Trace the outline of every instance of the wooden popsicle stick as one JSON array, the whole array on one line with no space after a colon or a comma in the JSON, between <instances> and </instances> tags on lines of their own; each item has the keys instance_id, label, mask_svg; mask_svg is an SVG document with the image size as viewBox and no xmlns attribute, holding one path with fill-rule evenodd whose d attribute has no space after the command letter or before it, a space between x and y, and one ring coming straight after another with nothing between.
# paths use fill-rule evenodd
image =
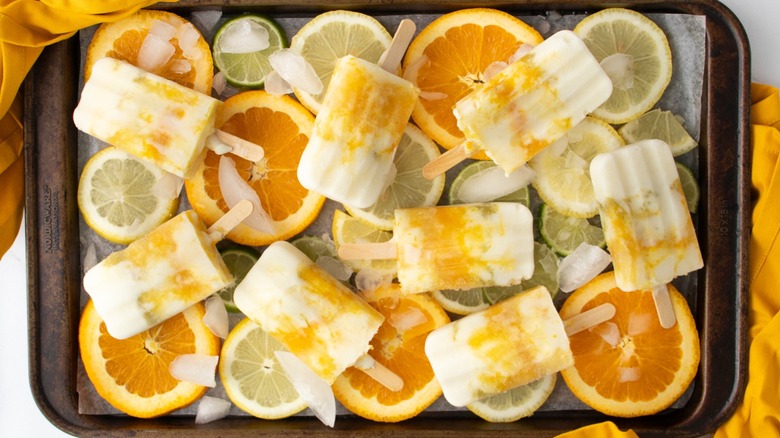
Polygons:
<instances>
[{"instance_id":1,"label":"wooden popsicle stick","mask_svg":"<svg viewBox=\"0 0 780 438\"><path fill-rule=\"evenodd\" d=\"M244 199L237 204L211 226L207 231L212 240L216 242L222 240L228 233L245 219L252 213L254 207L251 201Z\"/></svg>"},{"instance_id":2,"label":"wooden popsicle stick","mask_svg":"<svg viewBox=\"0 0 780 438\"><path fill-rule=\"evenodd\" d=\"M369 355L365 355L361 360L362 363L370 362L370 366L366 366L356 367L379 383L394 392L400 391L404 387L404 382L402 378Z\"/></svg>"},{"instance_id":3,"label":"wooden popsicle stick","mask_svg":"<svg viewBox=\"0 0 780 438\"><path fill-rule=\"evenodd\" d=\"M614 305L610 303L605 303L598 306L574 316L563 321L566 333L570 336L595 326L596 325L609 320L615 315L616 309Z\"/></svg>"},{"instance_id":4,"label":"wooden popsicle stick","mask_svg":"<svg viewBox=\"0 0 780 438\"><path fill-rule=\"evenodd\" d=\"M345 260L364 260L387 259L394 259L397 255L397 248L395 240L392 239L386 242L376 243L344 243L339 246L338 252L338 256Z\"/></svg>"},{"instance_id":5,"label":"wooden popsicle stick","mask_svg":"<svg viewBox=\"0 0 780 438\"><path fill-rule=\"evenodd\" d=\"M657 286L652 289L652 295L656 308L660 324L663 328L668 329L672 327L676 324L676 317L672 303L669 294L666 284Z\"/></svg>"},{"instance_id":6,"label":"wooden popsicle stick","mask_svg":"<svg viewBox=\"0 0 780 438\"><path fill-rule=\"evenodd\" d=\"M391 73L395 74L399 64L405 53L413 37L416 30L416 24L410 19L403 19L399 24L390 45L381 56L377 64L381 68Z\"/></svg>"},{"instance_id":7,"label":"wooden popsicle stick","mask_svg":"<svg viewBox=\"0 0 780 438\"><path fill-rule=\"evenodd\" d=\"M422 170L422 174L426 179L431 180L444 173L448 170L470 157L477 150L472 148L468 148L465 140L464 142L447 151L438 157L432 160L425 165Z\"/></svg>"},{"instance_id":8,"label":"wooden popsicle stick","mask_svg":"<svg viewBox=\"0 0 780 438\"><path fill-rule=\"evenodd\" d=\"M264 156L264 149L260 146L254 143L236 136L227 132L217 129L215 134L219 140L232 148L231 153L235 155L253 162L260 161Z\"/></svg>"}]
</instances>

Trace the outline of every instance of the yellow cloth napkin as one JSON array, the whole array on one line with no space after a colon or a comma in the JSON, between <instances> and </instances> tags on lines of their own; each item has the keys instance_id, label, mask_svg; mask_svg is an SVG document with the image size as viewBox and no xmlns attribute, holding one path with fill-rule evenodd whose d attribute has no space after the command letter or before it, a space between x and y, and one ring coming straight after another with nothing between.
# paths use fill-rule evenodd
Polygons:
<instances>
[{"instance_id":1,"label":"yellow cloth napkin","mask_svg":"<svg viewBox=\"0 0 780 438\"><path fill-rule=\"evenodd\" d=\"M0 259L5 254L17 235L21 221L23 205L24 180L23 176L24 164L21 154L23 141L22 132L22 106L17 94L23 80L45 46L69 38L78 30L98 23L113 21L123 18L158 0L0 0Z\"/></svg>"},{"instance_id":2,"label":"yellow cloth napkin","mask_svg":"<svg viewBox=\"0 0 780 438\"><path fill-rule=\"evenodd\" d=\"M752 171L751 175L754 201L749 251L749 339L748 378L744 398L733 416L714 433L715 438L780 436L780 291L780 241L780 168L777 164L780 151L780 95L777 88L760 84L752 84L752 98L751 116L752 130ZM565 438L582 437L617 437L630 436L618 430L612 422L606 422L580 429L560 436Z\"/></svg>"}]
</instances>

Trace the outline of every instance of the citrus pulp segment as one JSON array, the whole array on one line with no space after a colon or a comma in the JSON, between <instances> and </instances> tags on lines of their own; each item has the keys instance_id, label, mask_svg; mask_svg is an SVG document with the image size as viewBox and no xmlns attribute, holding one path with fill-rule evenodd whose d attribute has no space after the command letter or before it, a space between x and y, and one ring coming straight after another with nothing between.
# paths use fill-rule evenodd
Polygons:
<instances>
[{"instance_id":1,"label":"citrus pulp segment","mask_svg":"<svg viewBox=\"0 0 780 438\"><path fill-rule=\"evenodd\" d=\"M412 124L408 124L397 148L393 161L396 171L394 179L382 193L376 203L368 208L361 209L344 205L345 209L354 217L374 227L385 230L392 230L394 222L394 211L399 208L405 208L428 207L436 205L441 197L445 181L445 174L441 174L430 181L422 175L422 168L430 161L440 155L437 145L432 141L418 128Z\"/></svg>"},{"instance_id":2,"label":"citrus pulp segment","mask_svg":"<svg viewBox=\"0 0 780 438\"><path fill-rule=\"evenodd\" d=\"M392 37L380 22L368 15L352 11L342 10L334 10L318 15L304 25L291 40L290 48L304 57L314 69L323 84L323 92L313 95L303 90L296 88L294 92L299 101L314 114L318 113L337 60L347 55L352 55L370 62L376 63L390 44Z\"/></svg>"},{"instance_id":3,"label":"citrus pulp segment","mask_svg":"<svg viewBox=\"0 0 780 438\"><path fill-rule=\"evenodd\" d=\"M609 124L595 118L587 117L559 140L540 152L530 160L529 165L536 173L532 184L543 201L562 214L575 217L585 218L594 216L599 212L590 176L590 161L600 153L612 151L624 145L623 140Z\"/></svg>"},{"instance_id":4,"label":"citrus pulp segment","mask_svg":"<svg viewBox=\"0 0 780 438\"><path fill-rule=\"evenodd\" d=\"M618 132L628 144L635 143L642 140L651 139L657 139L666 142L670 147L674 156L679 156L691 150L697 146L697 142L690 136L682 124L678 117L669 111L664 111L660 109L654 109L644 114L638 118L626 124L619 128Z\"/></svg>"},{"instance_id":5,"label":"citrus pulp segment","mask_svg":"<svg viewBox=\"0 0 780 438\"><path fill-rule=\"evenodd\" d=\"M245 14L227 21L221 25L215 34L212 46L213 53L214 67L225 74L226 81L231 85L242 88L258 88L263 86L266 75L272 71L269 60L269 56L276 51L285 47L287 42L283 29L273 20L265 16L254 14ZM224 51L222 45L223 37L231 27L239 25L244 20L248 20L252 23L267 30L269 46L263 50L245 53L229 53Z\"/></svg>"},{"instance_id":6,"label":"citrus pulp segment","mask_svg":"<svg viewBox=\"0 0 780 438\"><path fill-rule=\"evenodd\" d=\"M230 272L234 279L234 283L216 292L223 301L227 310L234 313L240 311L235 304L233 300L233 294L235 289L241 282L249 271L259 259L259 255L258 251L251 247L241 246L231 246L231 247L220 250L220 256Z\"/></svg>"},{"instance_id":7,"label":"citrus pulp segment","mask_svg":"<svg viewBox=\"0 0 780 438\"><path fill-rule=\"evenodd\" d=\"M700 197L700 190L699 185L695 176L690 168L677 161L675 162L680 180L681 185L686 201L688 208L691 213L696 213Z\"/></svg>"},{"instance_id":8,"label":"citrus pulp segment","mask_svg":"<svg viewBox=\"0 0 780 438\"><path fill-rule=\"evenodd\" d=\"M615 316L608 321L570 336L570 344L575 360L575 365L562 371L565 382L577 398L600 412L617 417L633 417L655 414L672 405L687 389L697 372L700 355L700 345L696 325L686 300L672 285L667 285L676 318L676 324L667 330L660 326L651 290L624 292L616 286L614 272L607 272L600 275L572 293L561 309L560 314L563 320L604 303L612 303L616 309Z\"/></svg>"},{"instance_id":9,"label":"citrus pulp segment","mask_svg":"<svg viewBox=\"0 0 780 438\"><path fill-rule=\"evenodd\" d=\"M258 144L264 148L264 158L255 164L238 157L233 157L240 175L258 195L262 206L271 218L274 232L268 233L257 230L241 223L229 233L227 238L241 244L252 246L266 245L278 240L286 240L301 232L315 220L324 202L323 196L302 187L297 178L297 166L310 134L314 116L289 96L273 96L261 90L243 92L228 98L225 102L217 124L222 130ZM188 198L193 208L206 223L213 224L229 210L220 190L218 172L220 156L209 150L193 177L185 181Z\"/></svg>"},{"instance_id":10,"label":"citrus pulp segment","mask_svg":"<svg viewBox=\"0 0 780 438\"><path fill-rule=\"evenodd\" d=\"M162 187L171 176L156 166L114 147L108 146L92 156L83 168L77 191L78 207L88 226L101 236L114 243L128 244L141 237L172 217L180 203L174 188L165 193Z\"/></svg>"},{"instance_id":11,"label":"citrus pulp segment","mask_svg":"<svg viewBox=\"0 0 780 438\"><path fill-rule=\"evenodd\" d=\"M534 46L542 42L543 38L537 31L519 19L504 12L486 8L465 9L442 15L420 31L410 45L403 62L405 76L420 88L421 94L412 116L416 124L439 145L449 149L461 143L465 138L458 128L452 110L455 103L485 82L485 69L495 62L507 62L525 43ZM472 158L487 159L483 152L478 152Z\"/></svg>"},{"instance_id":12,"label":"citrus pulp segment","mask_svg":"<svg viewBox=\"0 0 780 438\"><path fill-rule=\"evenodd\" d=\"M175 14L165 11L141 9L135 14L115 22L102 24L95 33L87 49L84 73L85 82L90 76L91 67L98 59L109 57L126 61L138 67L138 54L155 21L160 21L169 24L178 30L183 26L192 26L192 31L198 31L188 21ZM190 55L186 56L179 44L178 37L174 36L170 41L175 50L169 60L151 72L205 94L210 94L213 80L213 65L211 51L205 39L198 33L198 38ZM182 68L182 64L188 64L190 68Z\"/></svg>"},{"instance_id":13,"label":"citrus pulp segment","mask_svg":"<svg viewBox=\"0 0 780 438\"><path fill-rule=\"evenodd\" d=\"M382 422L398 422L415 416L437 400L443 394L425 354L424 347L428 333L448 323L449 318L442 308L431 298L425 294L403 295L398 284L389 284L370 291L362 291L361 296L384 316L385 320L371 342L371 356L403 379L404 385L400 391L389 390L358 369L351 367L338 377L333 386L335 396L348 410L364 418Z\"/></svg>"},{"instance_id":14,"label":"citrus pulp segment","mask_svg":"<svg viewBox=\"0 0 780 438\"><path fill-rule=\"evenodd\" d=\"M231 330L223 345L218 369L220 378L231 401L244 412L262 419L275 419L286 418L299 412L306 408L306 404L295 389L275 356L275 351L287 351L282 345L248 318L245 318Z\"/></svg>"},{"instance_id":15,"label":"citrus pulp segment","mask_svg":"<svg viewBox=\"0 0 780 438\"><path fill-rule=\"evenodd\" d=\"M205 311L203 304L199 303L148 330L124 340L118 340L110 336L91 299L83 309L79 327L79 350L87 375L100 396L117 409L131 416L142 418L156 417L186 406L200 398L208 388L197 384L180 381L171 376L168 365L181 354L201 354L215 356L219 354L219 339L202 322Z\"/></svg>"},{"instance_id":16,"label":"citrus pulp segment","mask_svg":"<svg viewBox=\"0 0 780 438\"><path fill-rule=\"evenodd\" d=\"M671 50L665 34L653 21L638 12L621 8L608 8L587 16L573 30L585 43L597 60L605 67L605 59L609 58L607 62L619 66L616 73L609 74L613 80L613 92L609 99L591 114L611 124L625 123L638 117L650 109L662 96L671 79L672 71L672 61Z\"/></svg>"}]
</instances>

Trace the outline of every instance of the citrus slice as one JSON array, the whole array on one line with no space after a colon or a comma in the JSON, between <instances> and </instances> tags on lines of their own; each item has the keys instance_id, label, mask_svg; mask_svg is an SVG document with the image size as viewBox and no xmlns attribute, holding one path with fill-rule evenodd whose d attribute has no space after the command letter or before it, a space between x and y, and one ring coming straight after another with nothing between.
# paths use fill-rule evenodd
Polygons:
<instances>
[{"instance_id":1,"label":"citrus slice","mask_svg":"<svg viewBox=\"0 0 780 438\"><path fill-rule=\"evenodd\" d=\"M337 248L346 243L379 243L389 241L392 237L392 233L388 231L378 229L339 210L335 210L333 219L332 228L333 238ZM354 270L359 271L366 269L372 270L383 276L395 277L397 273L397 264L396 260L385 260L381 259L371 260L364 260L356 259L346 261L351 265Z\"/></svg>"},{"instance_id":2,"label":"citrus slice","mask_svg":"<svg viewBox=\"0 0 780 438\"><path fill-rule=\"evenodd\" d=\"M428 207L436 205L441 197L445 181L445 174L441 174L430 181L422 175L422 168L430 161L441 154L436 144L414 125L408 124L400 141L393 161L396 171L395 178L382 193L376 203L370 207L363 209L355 208L345 205L345 209L354 217L380 229L387 230L392 230L394 222L394 211L398 208Z\"/></svg>"},{"instance_id":3,"label":"citrus slice","mask_svg":"<svg viewBox=\"0 0 780 438\"><path fill-rule=\"evenodd\" d=\"M500 394L483 399L466 406L470 411L487 421L497 423L513 422L531 415L543 405L554 389L557 378L557 372L525 385L520 386Z\"/></svg>"},{"instance_id":4,"label":"citrus slice","mask_svg":"<svg viewBox=\"0 0 780 438\"><path fill-rule=\"evenodd\" d=\"M263 86L266 75L272 71L269 60L269 56L276 51L285 47L287 42L284 32L278 23L267 17L255 14L245 14L227 21L221 25L214 35L213 44L213 57L214 65L219 71L224 73L226 81L231 85L242 88L259 88ZM261 50L245 53L231 53L225 52L223 47L224 37L240 26L247 24L264 28L268 33L269 46Z\"/></svg>"},{"instance_id":5,"label":"citrus slice","mask_svg":"<svg viewBox=\"0 0 780 438\"><path fill-rule=\"evenodd\" d=\"M330 257L337 257L336 248L334 242L317 236L302 236L290 242L290 243L302 252L315 263L319 257L325 256Z\"/></svg>"},{"instance_id":6,"label":"citrus slice","mask_svg":"<svg viewBox=\"0 0 780 438\"><path fill-rule=\"evenodd\" d=\"M110 57L126 61L138 67L138 55L146 37L156 20L169 24L178 30L183 26L191 25L193 33L198 31L188 21L175 14L164 11L142 9L135 14L115 22L102 24L96 31L87 49L84 73L85 82L90 76L91 67L99 58ZM203 93L210 94L212 85L213 75L212 55L208 44L198 32L198 38L192 49L192 54L185 55L176 35L169 41L174 47L175 51L169 60L151 72Z\"/></svg>"},{"instance_id":7,"label":"citrus slice","mask_svg":"<svg viewBox=\"0 0 780 438\"><path fill-rule=\"evenodd\" d=\"M484 8L473 8L461 10L443 15L422 29L410 45L403 62L406 77L420 88L421 94L412 116L414 121L427 135L444 148L449 149L461 143L465 138L458 128L452 110L455 103L479 87L485 80L484 71L495 62L507 62L525 43L534 46L543 41L542 35L519 19L501 11ZM487 159L483 152L478 152L472 158Z\"/></svg>"},{"instance_id":8,"label":"citrus slice","mask_svg":"<svg viewBox=\"0 0 780 438\"><path fill-rule=\"evenodd\" d=\"M398 284L387 284L374 290L361 292L363 298L385 316L385 320L371 342L371 356L402 378L405 383L400 391L392 392L361 371L351 367L338 377L333 386L335 396L348 410L362 417L379 422L398 422L415 416L429 406L441 396L442 391L425 354L424 347L427 334L451 321L443 309L426 294L403 295Z\"/></svg>"},{"instance_id":9,"label":"citrus slice","mask_svg":"<svg viewBox=\"0 0 780 438\"><path fill-rule=\"evenodd\" d=\"M174 187L169 189L167 195L162 187L170 182L176 184L167 173L156 166L114 147L108 146L92 156L83 168L78 187L77 200L79 208L88 226L101 236L114 243L128 244L152 230L173 216L179 204L179 198Z\"/></svg>"},{"instance_id":10,"label":"citrus slice","mask_svg":"<svg viewBox=\"0 0 780 438\"><path fill-rule=\"evenodd\" d=\"M222 130L261 145L265 154L261 161L253 163L238 157L233 157L238 172L258 194L262 207L271 217L275 233L264 233L241 223L226 236L235 242L251 246L267 245L277 240L285 240L299 233L315 220L324 202L324 197L301 186L297 178L297 167L311 131L314 117L290 96L273 96L261 90L240 93L229 98L225 101L217 124ZM218 172L220 156L208 149L203 161L193 176L185 182L188 198L193 208L205 222L211 225L229 210L220 190Z\"/></svg>"},{"instance_id":11,"label":"citrus slice","mask_svg":"<svg viewBox=\"0 0 780 438\"><path fill-rule=\"evenodd\" d=\"M230 246L232 247L220 250L220 256L230 272L234 279L234 283L218 291L217 293L223 301L227 310L234 313L240 311L235 304L233 300L234 289L241 283L249 271L259 259L259 255L258 251L251 247L241 246Z\"/></svg>"},{"instance_id":12,"label":"citrus slice","mask_svg":"<svg viewBox=\"0 0 780 438\"><path fill-rule=\"evenodd\" d=\"M535 266L533 276L517 285L504 287L497 286L464 290L448 290L436 291L431 294L446 311L460 315L468 315L485 309L494 304L524 291L540 285L544 285L554 298L559 289L557 276L558 259L552 251L545 245L534 241L534 260Z\"/></svg>"},{"instance_id":13,"label":"citrus slice","mask_svg":"<svg viewBox=\"0 0 780 438\"><path fill-rule=\"evenodd\" d=\"M86 372L98 393L115 408L131 416L142 418L149 418L163 415L188 405L200 398L208 388L200 385L177 380L169 373L169 365L178 356L184 354L201 354L215 356L219 354L219 339L201 322L205 312L203 304L199 303L144 332L123 340L118 340L110 336L91 299L83 309L79 327L79 349Z\"/></svg>"},{"instance_id":14,"label":"citrus slice","mask_svg":"<svg viewBox=\"0 0 780 438\"><path fill-rule=\"evenodd\" d=\"M625 123L638 117L650 109L662 96L671 79L672 71L672 62L671 51L665 34L652 20L635 11L619 8L608 8L587 16L573 30L585 43L591 52L608 72L613 80L613 92L609 99L591 114L611 124ZM618 66L615 72L609 73L609 64Z\"/></svg>"},{"instance_id":15,"label":"citrus slice","mask_svg":"<svg viewBox=\"0 0 780 438\"><path fill-rule=\"evenodd\" d=\"M577 398L593 408L608 415L623 417L634 417L654 414L672 405L687 389L697 372L700 354L700 344L695 322L685 299L671 284L668 288L677 323L669 329L661 328L651 291L622 292L616 285L613 271L600 275L573 293L565 302L560 312L563 320L604 303L612 303L616 309L615 316L608 321L569 337L575 362L573 366L562 371L565 382Z\"/></svg>"},{"instance_id":16,"label":"citrus slice","mask_svg":"<svg viewBox=\"0 0 780 438\"><path fill-rule=\"evenodd\" d=\"M624 145L623 140L609 124L594 118L586 117L583 121L570 130L565 136L540 152L530 160L529 165L537 174L532 183L542 200L559 212L571 216L585 218L594 216L599 212L590 176L590 162L597 154L614 150Z\"/></svg>"},{"instance_id":17,"label":"citrus slice","mask_svg":"<svg viewBox=\"0 0 780 438\"><path fill-rule=\"evenodd\" d=\"M477 161L469 164L460 171L452 182L448 193L449 205L463 204L464 202L459 199L458 194L461 187L466 181L475 175L485 170L497 166L491 161ZM493 201L498 202L519 202L526 206L530 206L530 192L527 186L514 192L498 198Z\"/></svg>"},{"instance_id":18,"label":"citrus slice","mask_svg":"<svg viewBox=\"0 0 780 438\"><path fill-rule=\"evenodd\" d=\"M603 230L599 227L592 224L586 219L567 216L560 213L544 204L540 205L540 212L539 227L541 236L544 241L557 255L562 256L568 255L572 252L582 243L586 243L603 248L606 244Z\"/></svg>"},{"instance_id":19,"label":"citrus slice","mask_svg":"<svg viewBox=\"0 0 780 438\"><path fill-rule=\"evenodd\" d=\"M647 139L657 139L662 140L667 143L670 147L674 156L679 156L691 150L697 146L697 142L690 136L682 124L680 119L670 111L665 111L658 109L654 109L644 114L638 118L622 126L618 131L625 141L630 144Z\"/></svg>"},{"instance_id":20,"label":"citrus slice","mask_svg":"<svg viewBox=\"0 0 780 438\"><path fill-rule=\"evenodd\" d=\"M339 58L350 55L375 63L379 60L384 51L389 47L392 37L380 22L370 16L357 12L342 10L335 10L318 15L306 23L291 40L290 48L304 57L311 65L323 83L323 90L320 94L314 95L296 88L294 92L299 101L313 113L318 114L336 62Z\"/></svg>"},{"instance_id":21,"label":"citrus slice","mask_svg":"<svg viewBox=\"0 0 780 438\"><path fill-rule=\"evenodd\" d=\"M691 169L679 162L675 162L683 191L689 211L692 213L696 213L700 197L700 189L696 178Z\"/></svg>"},{"instance_id":22,"label":"citrus slice","mask_svg":"<svg viewBox=\"0 0 780 438\"><path fill-rule=\"evenodd\" d=\"M286 418L299 412L306 408L306 404L295 389L275 356L275 351L287 351L281 344L246 317L231 330L223 345L218 369L221 381L230 400L239 408L249 414L262 419L275 419Z\"/></svg>"}]
</instances>

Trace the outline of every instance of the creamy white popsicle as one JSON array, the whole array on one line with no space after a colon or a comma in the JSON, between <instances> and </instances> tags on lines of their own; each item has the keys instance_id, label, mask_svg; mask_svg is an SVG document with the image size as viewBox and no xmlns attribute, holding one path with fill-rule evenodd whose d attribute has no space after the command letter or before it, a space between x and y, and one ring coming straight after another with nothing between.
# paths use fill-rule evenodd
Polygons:
<instances>
[{"instance_id":1,"label":"creamy white popsicle","mask_svg":"<svg viewBox=\"0 0 780 438\"><path fill-rule=\"evenodd\" d=\"M477 313L472 314L437 329L429 334L425 344L425 351L447 401L454 406L464 406L483 398L498 394L533 381L573 365L574 360L564 325L546 288L540 286L508 299Z\"/></svg>"},{"instance_id":2,"label":"creamy white popsicle","mask_svg":"<svg viewBox=\"0 0 780 438\"><path fill-rule=\"evenodd\" d=\"M213 240L204 224L193 211L189 210L179 214L122 250L115 252L85 273L83 281L84 288L91 297L98 313L104 321L111 336L118 339L124 339L153 327L233 282L233 277L222 260Z\"/></svg>"},{"instance_id":3,"label":"creamy white popsicle","mask_svg":"<svg viewBox=\"0 0 780 438\"><path fill-rule=\"evenodd\" d=\"M320 111L316 117L311 137L301 158L298 170L298 179L304 187L334 200L356 208L365 208L375 204L391 175L394 155L415 105L419 91L413 84L367 61L348 55L338 60Z\"/></svg>"},{"instance_id":4,"label":"creamy white popsicle","mask_svg":"<svg viewBox=\"0 0 780 438\"><path fill-rule=\"evenodd\" d=\"M306 255L286 241L277 241L268 247L234 292L234 300L238 308L311 368L316 374L331 384L348 367L353 365L369 352L371 340L385 319L382 315L309 259Z\"/></svg>"},{"instance_id":5,"label":"creamy white popsicle","mask_svg":"<svg viewBox=\"0 0 780 438\"><path fill-rule=\"evenodd\" d=\"M646 140L597 156L591 161L590 172L608 248L611 254L618 288L626 291L645 290L668 283L675 278L703 267L703 261L694 228L671 151L667 144L659 140Z\"/></svg>"}]
</instances>

